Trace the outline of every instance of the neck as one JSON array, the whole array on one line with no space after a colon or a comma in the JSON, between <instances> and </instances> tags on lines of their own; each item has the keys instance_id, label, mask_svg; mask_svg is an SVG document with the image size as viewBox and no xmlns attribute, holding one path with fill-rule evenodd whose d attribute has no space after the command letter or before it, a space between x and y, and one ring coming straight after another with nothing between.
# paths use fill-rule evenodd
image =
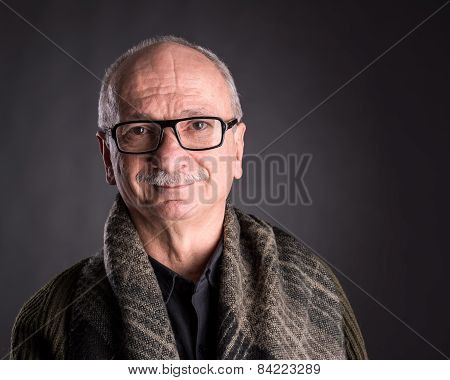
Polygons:
<instances>
[{"instance_id":1,"label":"neck","mask_svg":"<svg viewBox=\"0 0 450 380\"><path fill-rule=\"evenodd\" d=\"M199 279L209 259L220 240L223 232L223 224L225 209L225 203L213 206L213 207L187 219L166 221L149 214L144 214L135 209L130 209L130 215L148 255L182 276L195 282Z\"/></svg>"}]
</instances>

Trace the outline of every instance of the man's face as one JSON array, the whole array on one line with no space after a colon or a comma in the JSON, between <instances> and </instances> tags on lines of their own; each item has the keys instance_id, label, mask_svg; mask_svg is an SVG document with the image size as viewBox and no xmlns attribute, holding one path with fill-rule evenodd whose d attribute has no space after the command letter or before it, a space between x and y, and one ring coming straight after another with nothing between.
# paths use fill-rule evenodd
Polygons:
<instances>
[{"instance_id":1,"label":"man's face","mask_svg":"<svg viewBox=\"0 0 450 380\"><path fill-rule=\"evenodd\" d=\"M157 151L149 154L135 155L119 153L113 139L99 133L98 137L107 175L107 181L111 184L116 184L126 204L144 215L150 215L166 220L176 220L190 217L194 215L200 216L215 207L223 205L232 185L233 178L239 179L242 174L243 137L245 132L245 125L240 122L235 131L229 130L225 133L223 145L218 148L202 151L191 151L183 149L179 144L171 128L164 129L164 136ZM193 116L216 116L228 121L235 117L232 111L229 92L226 82L214 64L199 52L181 45L170 43L164 43L129 58L121 68L118 82L120 121L143 119L156 120L176 119ZM193 174L203 179L190 184L166 187L139 181L136 176L156 173L161 170L170 175L180 174L182 179L187 174Z\"/></svg>"}]
</instances>

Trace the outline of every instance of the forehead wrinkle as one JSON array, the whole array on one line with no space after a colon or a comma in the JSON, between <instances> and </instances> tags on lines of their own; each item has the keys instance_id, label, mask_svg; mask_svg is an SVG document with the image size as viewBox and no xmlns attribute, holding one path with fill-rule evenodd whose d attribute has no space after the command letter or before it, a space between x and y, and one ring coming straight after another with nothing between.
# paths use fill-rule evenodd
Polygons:
<instances>
[{"instance_id":1,"label":"forehead wrinkle","mask_svg":"<svg viewBox=\"0 0 450 380\"><path fill-rule=\"evenodd\" d=\"M187 117L202 116L216 116L212 111L202 107L192 106L194 107L190 107L184 108L177 112L175 119ZM145 119L150 120L157 120L158 118L152 116L151 113L141 112L133 112L127 116L130 118L128 119L133 120Z\"/></svg>"},{"instance_id":2,"label":"forehead wrinkle","mask_svg":"<svg viewBox=\"0 0 450 380\"><path fill-rule=\"evenodd\" d=\"M223 96L229 96L227 84L224 91L224 78L212 62L206 58L195 53L189 56L186 63L183 59L183 54L179 55L171 48L152 52L138 57L122 67L121 85L119 89L125 101L119 103L119 109L130 113L136 111L147 114L152 111L157 111L161 116L163 112L167 116L176 115L180 104L184 104L186 99L189 104L200 106L199 102L207 104L209 109L218 111L217 103L223 103ZM182 59L176 59L180 55Z\"/></svg>"},{"instance_id":3,"label":"forehead wrinkle","mask_svg":"<svg viewBox=\"0 0 450 380\"><path fill-rule=\"evenodd\" d=\"M131 81L126 85L126 87L122 93L124 98L133 103L139 103L146 102L149 98L156 97L154 98L163 97L158 100L171 101L175 98L197 97L203 100L208 100L217 99L219 95L222 96L219 86L213 82L202 86L197 77L190 75L181 84L180 81L176 87L173 82L168 84L163 84L164 78L156 77L139 81L142 85L137 85ZM224 95L227 96L228 92Z\"/></svg>"},{"instance_id":4,"label":"forehead wrinkle","mask_svg":"<svg viewBox=\"0 0 450 380\"><path fill-rule=\"evenodd\" d=\"M220 112L217 108L215 104L208 103L207 99L200 99L197 94L185 96L179 98L176 94L172 94L171 99L164 99L165 107L161 108L160 103L161 99L154 96L149 96L140 99L134 103L134 107L124 104L121 113L123 117L129 119L134 118L138 118L141 116L146 116L143 118L158 119L169 119L180 118L186 116L220 116Z\"/></svg>"},{"instance_id":5,"label":"forehead wrinkle","mask_svg":"<svg viewBox=\"0 0 450 380\"><path fill-rule=\"evenodd\" d=\"M172 65L171 70L174 76L175 87L178 88L179 86L179 79L177 74L177 70L175 66L176 66L174 57L170 48L169 51L169 52L171 60Z\"/></svg>"},{"instance_id":6,"label":"forehead wrinkle","mask_svg":"<svg viewBox=\"0 0 450 380\"><path fill-rule=\"evenodd\" d=\"M161 105L162 102L167 106L171 104L177 106L181 102L183 103L187 100L196 99L201 99L202 97L200 93L196 91L191 92L193 93L185 93L181 95L175 92L157 93L148 93L142 96L126 99L128 100L121 103L124 109L131 108L135 109L144 110L148 108L153 108L157 105Z\"/></svg>"},{"instance_id":7,"label":"forehead wrinkle","mask_svg":"<svg viewBox=\"0 0 450 380\"><path fill-rule=\"evenodd\" d=\"M206 104L211 108L215 108L211 101L216 97L197 86L181 86L181 88L173 88L173 84L167 85L147 85L142 88L135 88L131 83L127 88L128 91L123 92L124 101L119 106L124 112L128 111L130 113L136 109L142 113L150 109L160 108L162 104L167 108L171 108L173 114L177 114L176 110L187 101L188 103L199 106L199 102Z\"/></svg>"},{"instance_id":8,"label":"forehead wrinkle","mask_svg":"<svg viewBox=\"0 0 450 380\"><path fill-rule=\"evenodd\" d=\"M189 87L183 88L181 92L180 89L175 89L172 85L162 86L147 86L141 89L135 88L131 85L128 90L123 92L123 101L119 101L119 107L124 111L133 111L135 107L140 111L146 111L153 103L153 107L157 104L165 103L167 106L173 103L178 103L182 99L202 98L202 94L197 88Z\"/></svg>"},{"instance_id":9,"label":"forehead wrinkle","mask_svg":"<svg viewBox=\"0 0 450 380\"><path fill-rule=\"evenodd\" d=\"M204 91L205 86L199 86L199 81L198 76L192 75L182 75L183 79L184 80L180 81L180 76L170 75L160 75L150 71L147 73L138 73L121 84L120 92L124 98L129 98L130 102L134 98L141 98L152 95L164 95L172 93L177 93L181 96L197 95ZM210 85L209 88L214 88L214 85Z\"/></svg>"},{"instance_id":10,"label":"forehead wrinkle","mask_svg":"<svg viewBox=\"0 0 450 380\"><path fill-rule=\"evenodd\" d=\"M163 44L155 47L145 54L140 57L138 57L134 64L135 68L131 77L137 77L138 85L143 84L148 81L148 79L156 81L158 87L170 87L177 88L181 87L177 71L181 69L181 73L183 74L184 65L176 64L176 59L173 51L174 47L172 44L166 45ZM169 82L169 84L164 84L165 82Z\"/></svg>"},{"instance_id":11,"label":"forehead wrinkle","mask_svg":"<svg viewBox=\"0 0 450 380\"><path fill-rule=\"evenodd\" d=\"M201 85L209 74L209 87L219 88L224 80L222 75L214 64L200 53L194 50L174 44L163 44L148 51L135 58L130 62L122 67L122 78L130 82L127 87L148 86L148 82L152 85L161 87L172 86L175 88L181 88L187 86L196 86ZM190 54L185 54L187 50Z\"/></svg>"}]
</instances>

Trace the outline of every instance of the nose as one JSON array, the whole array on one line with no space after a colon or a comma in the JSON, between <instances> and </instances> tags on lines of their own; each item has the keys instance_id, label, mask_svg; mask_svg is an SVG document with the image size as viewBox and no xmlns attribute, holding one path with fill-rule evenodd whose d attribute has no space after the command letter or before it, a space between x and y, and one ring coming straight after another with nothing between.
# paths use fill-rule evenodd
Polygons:
<instances>
[{"instance_id":1,"label":"nose","mask_svg":"<svg viewBox=\"0 0 450 380\"><path fill-rule=\"evenodd\" d=\"M178 141L174 130L170 128L163 128L163 136L159 146L157 150L153 153L153 157L156 161L156 165L160 169L162 169L170 173L173 173L178 171L187 165L187 157L186 150L181 147Z\"/></svg>"}]
</instances>

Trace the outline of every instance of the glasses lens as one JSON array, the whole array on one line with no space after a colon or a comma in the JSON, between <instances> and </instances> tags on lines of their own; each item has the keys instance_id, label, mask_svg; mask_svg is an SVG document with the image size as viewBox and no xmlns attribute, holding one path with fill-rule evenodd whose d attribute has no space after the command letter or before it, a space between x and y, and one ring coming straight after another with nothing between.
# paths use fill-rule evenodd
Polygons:
<instances>
[{"instance_id":1,"label":"glasses lens","mask_svg":"<svg viewBox=\"0 0 450 380\"><path fill-rule=\"evenodd\" d=\"M198 119L194 119L182 121L177 124L177 129L182 145L187 148L198 149L204 149L213 147L219 145L222 138L222 125L220 119L204 119L200 118Z\"/></svg>"},{"instance_id":2,"label":"glasses lens","mask_svg":"<svg viewBox=\"0 0 450 380\"><path fill-rule=\"evenodd\" d=\"M137 153L150 151L156 149L160 136L160 125L153 123L130 123L119 126L116 131L116 136L119 148L124 152Z\"/></svg>"}]
</instances>

